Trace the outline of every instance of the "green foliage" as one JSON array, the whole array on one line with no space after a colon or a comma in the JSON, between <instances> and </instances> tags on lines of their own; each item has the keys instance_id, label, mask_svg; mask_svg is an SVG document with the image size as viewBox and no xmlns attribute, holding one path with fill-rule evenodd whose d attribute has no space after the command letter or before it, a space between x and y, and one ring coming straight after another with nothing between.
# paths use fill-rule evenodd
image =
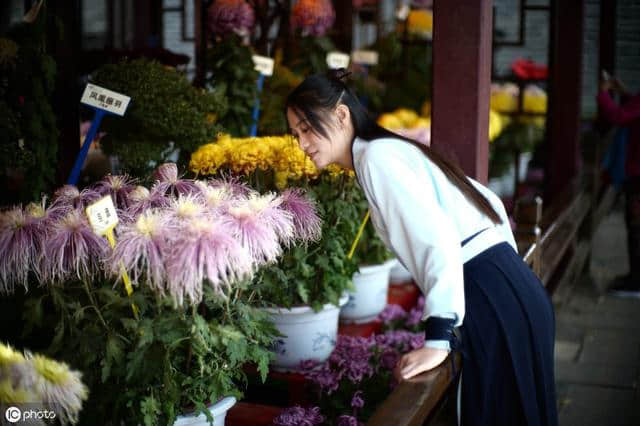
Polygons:
<instances>
[{"instance_id":1,"label":"green foliage","mask_svg":"<svg viewBox=\"0 0 640 426\"><path fill-rule=\"evenodd\" d=\"M230 101L227 113L218 122L233 136L243 137L248 135L252 121L252 112L258 93L256 83L258 76L258 72L254 70L254 66L251 49L242 43L241 39L237 36L229 36L215 42L207 53L207 86L225 95Z\"/></svg>"},{"instance_id":2,"label":"green foliage","mask_svg":"<svg viewBox=\"0 0 640 426\"><path fill-rule=\"evenodd\" d=\"M500 177L507 171L510 165L514 164L516 153L531 152L542 140L544 136L544 131L539 125L517 118L504 128L501 134L490 144L490 160L489 171L490 177Z\"/></svg>"},{"instance_id":3,"label":"green foliage","mask_svg":"<svg viewBox=\"0 0 640 426\"><path fill-rule=\"evenodd\" d=\"M419 111L425 99L429 99L431 95L431 71L432 60L430 43L410 42L403 43L400 35L395 33L379 38L370 48L379 52L379 63L370 69L370 76L386 85L381 91L369 83L367 93L371 103L370 108L380 112L393 110L400 107L410 108Z\"/></svg>"},{"instance_id":4,"label":"green foliage","mask_svg":"<svg viewBox=\"0 0 640 426\"><path fill-rule=\"evenodd\" d=\"M223 116L227 110L227 101L222 92L217 90L207 91L193 87L184 76L173 69L145 59L105 65L95 72L93 80L96 84L131 97L131 102L124 117L106 116L101 129L108 133L102 140L103 150L108 154L113 154L118 156L126 172L135 175L146 175L156 165L167 161L174 148L178 148L180 152L179 164L184 167L191 153L199 146L212 140L222 129L216 121Z\"/></svg>"},{"instance_id":5,"label":"green foliage","mask_svg":"<svg viewBox=\"0 0 640 426\"><path fill-rule=\"evenodd\" d=\"M351 281L353 274L357 269L357 263L352 259L347 259L347 253L356 234L359 222L362 218L360 209L357 204L360 195L350 187L354 184L354 179L344 175L337 179L324 174L317 180L305 185L310 196L315 199L319 213L324 220L321 239L307 246L295 246L285 252L278 264L263 269L256 278L256 284L260 298L273 305L288 307L299 305L309 305L318 312L326 303L337 304L344 291L352 286Z\"/></svg>"},{"instance_id":6,"label":"green foliage","mask_svg":"<svg viewBox=\"0 0 640 426\"><path fill-rule=\"evenodd\" d=\"M308 36L299 38L299 44L295 47L298 53L292 57L291 61L286 64L294 73L304 76L315 73L324 73L329 69L326 60L326 54L337 49L332 41L327 37L314 37Z\"/></svg>"},{"instance_id":7,"label":"green foliage","mask_svg":"<svg viewBox=\"0 0 640 426\"><path fill-rule=\"evenodd\" d=\"M48 190L54 182L57 159L57 142L58 132L52 102L55 85L56 63L46 52L47 29L45 12L41 12L34 23L21 23L10 31L6 38L0 38L0 180L5 190L10 186L6 181L21 180L19 198L10 201L32 201Z\"/></svg>"},{"instance_id":8,"label":"green foliage","mask_svg":"<svg viewBox=\"0 0 640 426\"><path fill-rule=\"evenodd\" d=\"M113 424L150 425L171 424L177 415L190 410L201 411L211 402L230 395L240 396L246 378L242 368L245 363L255 363L264 381L272 354L267 349L277 333L265 313L241 302L239 293L229 295L230 301L215 295L207 288L203 302L197 307L175 308L169 300L162 299L143 286L134 291L133 300L140 311L139 319L133 319L130 301L121 287L113 287L112 282L104 281L90 284L66 283L64 288L37 289L25 306L24 315L28 330L46 330L53 325L51 344L48 351L83 372L83 379L90 389L90 399L81 414L80 424Z\"/></svg>"},{"instance_id":9,"label":"green foliage","mask_svg":"<svg viewBox=\"0 0 640 426\"><path fill-rule=\"evenodd\" d=\"M294 73L288 68L280 64L276 64L274 68L274 75L266 79L264 89L261 95L261 108L259 124L259 134L264 135L280 135L288 132L288 125L285 113L285 104L287 95L302 81L302 78Z\"/></svg>"}]
</instances>

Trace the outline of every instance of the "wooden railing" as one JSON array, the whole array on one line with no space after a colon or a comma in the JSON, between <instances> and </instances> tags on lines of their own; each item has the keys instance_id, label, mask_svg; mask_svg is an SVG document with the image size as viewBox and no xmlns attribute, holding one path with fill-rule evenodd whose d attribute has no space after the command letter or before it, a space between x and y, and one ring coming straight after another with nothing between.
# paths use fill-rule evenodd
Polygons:
<instances>
[{"instance_id":1,"label":"wooden railing","mask_svg":"<svg viewBox=\"0 0 640 426\"><path fill-rule=\"evenodd\" d=\"M600 158L611 138L611 134L606 138L598 141L593 149L591 161L585 165L585 171L570 188L555 197L553 204L544 209L540 198L518 200L514 213L516 228L514 233L520 253L550 293L570 286L564 285L576 281L577 275L581 273L589 258L591 237L597 226L611 208L615 197L614 188L603 186L601 181ZM426 424L436 415L437 409L451 392L457 379L452 369L451 359L447 359L438 367L414 378L400 383L374 413L366 425L373 426L391 425L396 426L416 426ZM460 372L460 357L455 355L456 372Z\"/></svg>"}]
</instances>

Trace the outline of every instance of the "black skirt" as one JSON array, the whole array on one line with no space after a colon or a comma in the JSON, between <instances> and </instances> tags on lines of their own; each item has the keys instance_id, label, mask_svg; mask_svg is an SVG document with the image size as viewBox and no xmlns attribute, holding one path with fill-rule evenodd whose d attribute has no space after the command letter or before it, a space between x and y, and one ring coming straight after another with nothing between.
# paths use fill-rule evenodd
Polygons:
<instances>
[{"instance_id":1,"label":"black skirt","mask_svg":"<svg viewBox=\"0 0 640 426\"><path fill-rule=\"evenodd\" d=\"M554 376L554 353L555 323L552 303L540 281L522 259L508 243L501 243L486 250L464 264L465 298L466 313L461 329L463 362L461 388L461 424L465 426L515 426L519 425L538 426L557 426L557 418Z\"/></svg>"}]
</instances>

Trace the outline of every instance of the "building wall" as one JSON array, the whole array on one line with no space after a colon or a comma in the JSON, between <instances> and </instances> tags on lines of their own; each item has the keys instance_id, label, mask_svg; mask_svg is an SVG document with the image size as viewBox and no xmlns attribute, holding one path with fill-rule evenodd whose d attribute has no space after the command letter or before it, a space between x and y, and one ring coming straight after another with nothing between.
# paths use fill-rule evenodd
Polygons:
<instances>
[{"instance_id":1,"label":"building wall","mask_svg":"<svg viewBox=\"0 0 640 426\"><path fill-rule=\"evenodd\" d=\"M635 93L640 92L640 0L617 0L616 33L617 40L616 53L616 67L615 74L625 82L631 91Z\"/></svg>"}]
</instances>

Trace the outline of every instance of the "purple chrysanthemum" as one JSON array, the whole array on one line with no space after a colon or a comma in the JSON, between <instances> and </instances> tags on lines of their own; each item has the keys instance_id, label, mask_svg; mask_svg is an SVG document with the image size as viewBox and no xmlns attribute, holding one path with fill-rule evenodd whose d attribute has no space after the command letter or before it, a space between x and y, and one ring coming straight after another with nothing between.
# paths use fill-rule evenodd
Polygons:
<instances>
[{"instance_id":1,"label":"purple chrysanthemum","mask_svg":"<svg viewBox=\"0 0 640 426\"><path fill-rule=\"evenodd\" d=\"M170 201L163 193L156 191L149 191L145 186L136 186L129 194L130 205L128 209L129 214L135 217L145 211L152 208L160 208L168 206Z\"/></svg>"},{"instance_id":2,"label":"purple chrysanthemum","mask_svg":"<svg viewBox=\"0 0 640 426\"><path fill-rule=\"evenodd\" d=\"M302 30L303 35L320 36L324 35L333 24L335 20L335 12L330 0L300 0L293 6L290 20L292 29L298 28Z\"/></svg>"},{"instance_id":3,"label":"purple chrysanthemum","mask_svg":"<svg viewBox=\"0 0 640 426\"><path fill-rule=\"evenodd\" d=\"M200 192L200 196L211 212L216 212L223 209L233 197L232 191L227 185L212 185L208 182L199 180L195 182Z\"/></svg>"},{"instance_id":4,"label":"purple chrysanthemum","mask_svg":"<svg viewBox=\"0 0 640 426\"><path fill-rule=\"evenodd\" d=\"M294 406L286 409L272 421L274 426L316 426L321 424L326 419L321 415L319 407L305 408L298 406Z\"/></svg>"},{"instance_id":5,"label":"purple chrysanthemum","mask_svg":"<svg viewBox=\"0 0 640 426\"><path fill-rule=\"evenodd\" d=\"M53 223L45 241L44 254L42 261L42 271L48 282L60 282L73 277L83 280L88 279L100 269L101 263L109 249L106 239L96 235L90 227L88 221L82 212L73 209L67 215Z\"/></svg>"},{"instance_id":6,"label":"purple chrysanthemum","mask_svg":"<svg viewBox=\"0 0 640 426\"><path fill-rule=\"evenodd\" d=\"M135 188L134 181L132 178L126 175L107 175L99 182L94 186L94 190L98 192L102 196L111 195L115 207L122 209L126 209L130 205L129 194Z\"/></svg>"},{"instance_id":7,"label":"purple chrysanthemum","mask_svg":"<svg viewBox=\"0 0 640 426\"><path fill-rule=\"evenodd\" d=\"M355 416L345 415L341 415L338 419L337 426L359 426L363 425L363 423L359 422L357 418Z\"/></svg>"},{"instance_id":8,"label":"purple chrysanthemum","mask_svg":"<svg viewBox=\"0 0 640 426\"><path fill-rule=\"evenodd\" d=\"M135 222L124 225L118 229L118 240L115 248L107 263L109 271L115 276L120 277L120 270L121 264L127 270L133 282L138 283L143 282L160 294L164 293L166 281L165 258L169 249L163 216L158 212L150 210L141 214Z\"/></svg>"},{"instance_id":9,"label":"purple chrysanthemum","mask_svg":"<svg viewBox=\"0 0 640 426\"><path fill-rule=\"evenodd\" d=\"M390 323L394 321L399 321L403 320L407 317L407 313L400 305L392 304L387 304L384 309L379 315L379 320L386 324Z\"/></svg>"},{"instance_id":10,"label":"purple chrysanthemum","mask_svg":"<svg viewBox=\"0 0 640 426\"><path fill-rule=\"evenodd\" d=\"M417 303L415 307L410 310L407 316L406 321L406 326L414 326L419 324L422 320L424 313L424 308L425 300L424 296L420 296Z\"/></svg>"},{"instance_id":11,"label":"purple chrysanthemum","mask_svg":"<svg viewBox=\"0 0 640 426\"><path fill-rule=\"evenodd\" d=\"M201 217L207 212L206 206L200 197L192 194L181 196L174 199L170 199L168 207L165 210L166 215L171 221L172 226L179 227L181 222Z\"/></svg>"},{"instance_id":12,"label":"purple chrysanthemum","mask_svg":"<svg viewBox=\"0 0 640 426\"><path fill-rule=\"evenodd\" d=\"M322 222L316 213L316 209L314 204L309 198L304 195L304 191L297 189L287 189L280 195L281 203L280 207L292 215L297 237L305 242L314 241L320 238L322 229Z\"/></svg>"},{"instance_id":13,"label":"purple chrysanthemum","mask_svg":"<svg viewBox=\"0 0 640 426\"><path fill-rule=\"evenodd\" d=\"M101 198L101 194L94 190L89 188L79 191L77 187L73 185L64 185L54 192L54 195L52 203L52 207L59 208L66 208L67 210L74 209L79 209L83 210L90 204Z\"/></svg>"},{"instance_id":14,"label":"purple chrysanthemum","mask_svg":"<svg viewBox=\"0 0 640 426\"><path fill-rule=\"evenodd\" d=\"M179 179L177 165L174 163L164 163L156 168L153 174L153 178L156 180L152 190L162 194L170 194L175 196L182 195L193 194L199 192L194 180L188 179Z\"/></svg>"},{"instance_id":15,"label":"purple chrysanthemum","mask_svg":"<svg viewBox=\"0 0 640 426\"><path fill-rule=\"evenodd\" d=\"M221 222L204 217L199 217L185 221L183 229L179 232L174 233L170 241L171 247L171 253L167 260L167 267L168 277L167 284L169 292L179 306L183 304L185 297L191 303L195 304L200 302L202 298L204 279L208 281L217 292L223 294L222 285L229 286L231 282L249 274L252 269L252 260L248 253L228 231Z\"/></svg>"},{"instance_id":16,"label":"purple chrysanthemum","mask_svg":"<svg viewBox=\"0 0 640 426\"><path fill-rule=\"evenodd\" d=\"M238 177L229 176L225 176L218 179L211 179L207 181L208 185L215 188L223 187L231 193L234 198L246 198L251 194L256 192L245 184L240 181Z\"/></svg>"},{"instance_id":17,"label":"purple chrysanthemum","mask_svg":"<svg viewBox=\"0 0 640 426\"><path fill-rule=\"evenodd\" d=\"M281 242L287 245L293 238L293 221L291 215L278 207L278 203L273 193L262 196L251 195L247 200L239 202L229 208L227 219L233 233L249 251L256 264L273 262L282 252Z\"/></svg>"},{"instance_id":18,"label":"purple chrysanthemum","mask_svg":"<svg viewBox=\"0 0 640 426\"><path fill-rule=\"evenodd\" d=\"M364 404L363 393L360 389L354 393L354 394L351 401L351 407L355 409L363 408Z\"/></svg>"},{"instance_id":19,"label":"purple chrysanthemum","mask_svg":"<svg viewBox=\"0 0 640 426\"><path fill-rule=\"evenodd\" d=\"M223 35L231 33L236 33L242 35L247 35L253 26L255 18L253 9L245 0L215 0L208 10L208 28L211 33L217 35Z\"/></svg>"},{"instance_id":20,"label":"purple chrysanthemum","mask_svg":"<svg viewBox=\"0 0 640 426\"><path fill-rule=\"evenodd\" d=\"M2 213L2 219L0 223L0 293L5 294L13 293L16 285L21 285L28 289L28 277L30 270L40 276L39 259L43 251L43 245L46 229L41 218L32 216L19 206Z\"/></svg>"}]
</instances>

